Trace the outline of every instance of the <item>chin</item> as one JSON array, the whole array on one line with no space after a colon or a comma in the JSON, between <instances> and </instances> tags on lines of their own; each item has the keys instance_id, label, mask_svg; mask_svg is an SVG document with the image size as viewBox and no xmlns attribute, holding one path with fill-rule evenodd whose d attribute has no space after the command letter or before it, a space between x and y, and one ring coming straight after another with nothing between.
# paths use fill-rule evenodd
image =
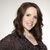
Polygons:
<instances>
[{"instance_id":1,"label":"chin","mask_svg":"<svg viewBox=\"0 0 50 50\"><path fill-rule=\"evenodd\" d=\"M27 28L28 31L32 29L33 28Z\"/></svg>"}]
</instances>

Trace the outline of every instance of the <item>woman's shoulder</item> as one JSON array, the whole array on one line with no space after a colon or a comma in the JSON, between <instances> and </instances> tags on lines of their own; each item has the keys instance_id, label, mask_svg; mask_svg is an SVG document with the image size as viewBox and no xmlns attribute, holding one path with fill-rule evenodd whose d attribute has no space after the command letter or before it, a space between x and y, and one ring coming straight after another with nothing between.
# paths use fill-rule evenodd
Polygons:
<instances>
[{"instance_id":1,"label":"woman's shoulder","mask_svg":"<svg viewBox=\"0 0 50 50\"><path fill-rule=\"evenodd\" d=\"M19 38L15 32L13 31L12 33L3 38L0 42L0 50L9 49L11 48L11 50L13 46L13 49L15 45L17 46L16 47L20 46L19 43L19 39L18 41ZM16 43L18 44L16 45L15 43Z\"/></svg>"},{"instance_id":2,"label":"woman's shoulder","mask_svg":"<svg viewBox=\"0 0 50 50\"><path fill-rule=\"evenodd\" d=\"M2 39L1 38L0 42L4 41L8 41L9 42L15 38L16 37L18 37L16 33L15 33L13 30L11 34L9 34Z\"/></svg>"},{"instance_id":3,"label":"woman's shoulder","mask_svg":"<svg viewBox=\"0 0 50 50\"><path fill-rule=\"evenodd\" d=\"M47 46L45 45L43 41L40 41L39 43L39 47L41 47L41 49L46 50L47 50Z\"/></svg>"}]
</instances>

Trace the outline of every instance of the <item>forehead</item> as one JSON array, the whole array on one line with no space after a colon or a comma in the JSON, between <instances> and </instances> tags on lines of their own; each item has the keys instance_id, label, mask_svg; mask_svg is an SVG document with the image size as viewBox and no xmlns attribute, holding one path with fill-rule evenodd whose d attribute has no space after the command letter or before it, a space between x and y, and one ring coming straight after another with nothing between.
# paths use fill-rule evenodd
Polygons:
<instances>
[{"instance_id":1,"label":"forehead","mask_svg":"<svg viewBox=\"0 0 50 50\"><path fill-rule=\"evenodd\" d=\"M37 14L37 9L33 7L28 7L30 8L27 8L25 13L30 13Z\"/></svg>"}]
</instances>

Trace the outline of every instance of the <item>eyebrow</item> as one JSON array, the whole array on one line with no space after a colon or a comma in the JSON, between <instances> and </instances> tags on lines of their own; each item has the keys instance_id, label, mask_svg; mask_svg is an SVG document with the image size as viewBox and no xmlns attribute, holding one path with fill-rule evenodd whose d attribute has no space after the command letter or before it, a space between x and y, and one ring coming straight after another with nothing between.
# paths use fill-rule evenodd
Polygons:
<instances>
[{"instance_id":1,"label":"eyebrow","mask_svg":"<svg viewBox=\"0 0 50 50\"><path fill-rule=\"evenodd\" d=\"M32 15L29 13L25 14L28 15ZM33 15L36 16L38 15Z\"/></svg>"}]
</instances>

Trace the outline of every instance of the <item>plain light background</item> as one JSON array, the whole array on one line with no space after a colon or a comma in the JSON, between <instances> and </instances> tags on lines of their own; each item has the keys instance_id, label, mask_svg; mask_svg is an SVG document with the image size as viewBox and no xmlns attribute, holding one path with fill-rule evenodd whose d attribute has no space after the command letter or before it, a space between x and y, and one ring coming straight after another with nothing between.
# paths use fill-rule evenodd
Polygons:
<instances>
[{"instance_id":1,"label":"plain light background","mask_svg":"<svg viewBox=\"0 0 50 50\"><path fill-rule=\"evenodd\" d=\"M0 40L9 34L11 34L11 33L14 28L13 21L16 16L17 10L23 2L28 2L26 1L31 2L33 2L37 4L40 8L42 12L43 16L43 23L44 25L42 29L43 29L43 39L44 45L45 43L48 49L49 50L50 50L50 38L49 40L50 36L50 0L0 0Z\"/></svg>"}]
</instances>

